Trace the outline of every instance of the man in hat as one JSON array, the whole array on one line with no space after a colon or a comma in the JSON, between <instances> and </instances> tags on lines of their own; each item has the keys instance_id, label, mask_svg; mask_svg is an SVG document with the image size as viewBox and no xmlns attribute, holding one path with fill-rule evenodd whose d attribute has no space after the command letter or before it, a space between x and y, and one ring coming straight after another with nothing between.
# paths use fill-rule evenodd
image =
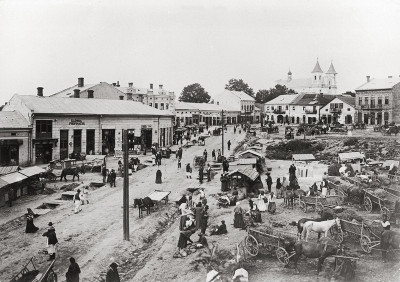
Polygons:
<instances>
[{"instance_id":1,"label":"man in hat","mask_svg":"<svg viewBox=\"0 0 400 282\"><path fill-rule=\"evenodd\" d=\"M47 241L49 258L48 261L54 260L55 259L55 255L56 245L58 242L57 235L56 237L55 229L52 222L50 222L48 223L49 229L41 236L44 236L48 238Z\"/></svg>"},{"instance_id":2,"label":"man in hat","mask_svg":"<svg viewBox=\"0 0 400 282\"><path fill-rule=\"evenodd\" d=\"M269 193L271 193L271 187L273 182L271 177L270 173L267 173L267 178L266 180Z\"/></svg>"},{"instance_id":3,"label":"man in hat","mask_svg":"<svg viewBox=\"0 0 400 282\"><path fill-rule=\"evenodd\" d=\"M112 186L116 187L116 173L114 169L112 169L110 173L110 187L114 187Z\"/></svg>"},{"instance_id":4,"label":"man in hat","mask_svg":"<svg viewBox=\"0 0 400 282\"><path fill-rule=\"evenodd\" d=\"M120 279L119 274L117 268L118 268L118 264L114 262L112 262L109 266L109 268L106 275L106 282L120 282Z\"/></svg>"},{"instance_id":5,"label":"man in hat","mask_svg":"<svg viewBox=\"0 0 400 282\"><path fill-rule=\"evenodd\" d=\"M73 201L75 205L75 214L79 213L81 210L81 198L80 191L81 193L80 189L77 189L77 190L73 198Z\"/></svg>"}]
</instances>

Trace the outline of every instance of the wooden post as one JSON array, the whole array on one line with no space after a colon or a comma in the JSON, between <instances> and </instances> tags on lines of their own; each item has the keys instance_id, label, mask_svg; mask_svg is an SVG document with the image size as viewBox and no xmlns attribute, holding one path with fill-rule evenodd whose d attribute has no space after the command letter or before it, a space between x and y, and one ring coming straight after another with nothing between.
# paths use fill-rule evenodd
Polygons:
<instances>
[{"instance_id":1,"label":"wooden post","mask_svg":"<svg viewBox=\"0 0 400 282\"><path fill-rule=\"evenodd\" d=\"M128 141L128 130L123 130L123 152L124 172L123 193L123 239L127 241L129 241L129 167L128 160L129 162Z\"/></svg>"},{"instance_id":2,"label":"wooden post","mask_svg":"<svg viewBox=\"0 0 400 282\"><path fill-rule=\"evenodd\" d=\"M223 115L223 109L221 112L221 117L222 133L222 156L224 156L224 130Z\"/></svg>"}]
</instances>

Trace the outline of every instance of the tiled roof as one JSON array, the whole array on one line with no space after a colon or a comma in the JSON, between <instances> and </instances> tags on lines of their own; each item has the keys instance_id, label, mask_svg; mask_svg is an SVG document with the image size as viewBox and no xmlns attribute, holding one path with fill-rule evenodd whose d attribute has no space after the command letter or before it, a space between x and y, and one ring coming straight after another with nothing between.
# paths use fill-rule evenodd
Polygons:
<instances>
[{"instance_id":1,"label":"tiled roof","mask_svg":"<svg viewBox=\"0 0 400 282\"><path fill-rule=\"evenodd\" d=\"M239 168L233 171L228 174L229 176L235 174L239 173L240 174L244 175L251 179L253 181L255 181L259 176L259 174L255 169L251 168Z\"/></svg>"},{"instance_id":2,"label":"tiled roof","mask_svg":"<svg viewBox=\"0 0 400 282\"><path fill-rule=\"evenodd\" d=\"M400 83L400 77L394 77L390 78L385 78L375 79L377 78L372 79L368 82L365 83L356 89L356 91L369 90L375 90L388 89L392 89L396 84Z\"/></svg>"},{"instance_id":3,"label":"tiled roof","mask_svg":"<svg viewBox=\"0 0 400 282\"><path fill-rule=\"evenodd\" d=\"M331 64L327 72L325 73L328 74L337 74L337 72L336 72L332 62L331 63Z\"/></svg>"},{"instance_id":4,"label":"tiled roof","mask_svg":"<svg viewBox=\"0 0 400 282\"><path fill-rule=\"evenodd\" d=\"M0 111L0 128L28 128L30 125L28 121L18 112L14 111Z\"/></svg>"},{"instance_id":5,"label":"tiled roof","mask_svg":"<svg viewBox=\"0 0 400 282\"><path fill-rule=\"evenodd\" d=\"M180 102L175 102L175 110L199 110L198 107L195 107L190 104L192 103Z\"/></svg>"},{"instance_id":6,"label":"tiled roof","mask_svg":"<svg viewBox=\"0 0 400 282\"><path fill-rule=\"evenodd\" d=\"M285 104L289 104L300 94L293 94L291 95L281 95L270 101L265 103L267 105L271 105L280 104L284 105Z\"/></svg>"},{"instance_id":7,"label":"tiled roof","mask_svg":"<svg viewBox=\"0 0 400 282\"><path fill-rule=\"evenodd\" d=\"M312 94L300 94L289 104L298 105L325 105L327 104L334 99L335 99L335 95Z\"/></svg>"},{"instance_id":8,"label":"tiled roof","mask_svg":"<svg viewBox=\"0 0 400 282\"><path fill-rule=\"evenodd\" d=\"M167 112L159 110L135 101L113 100L113 101L102 99L89 99L73 98L67 99L63 98L51 97L25 96L16 94L26 106L35 113L46 114L65 114L78 115L82 114L97 115L143 115L166 116L170 116L171 114Z\"/></svg>"},{"instance_id":9,"label":"tiled roof","mask_svg":"<svg viewBox=\"0 0 400 282\"><path fill-rule=\"evenodd\" d=\"M316 64L312 72L313 73L323 73L323 72L319 64L318 59L316 63Z\"/></svg>"},{"instance_id":10,"label":"tiled roof","mask_svg":"<svg viewBox=\"0 0 400 282\"><path fill-rule=\"evenodd\" d=\"M346 103L349 105L353 106L354 108L355 104L355 97L347 96L339 96L341 95L335 97Z\"/></svg>"},{"instance_id":11,"label":"tiled roof","mask_svg":"<svg viewBox=\"0 0 400 282\"><path fill-rule=\"evenodd\" d=\"M230 92L241 100L244 100L255 101L255 99L249 95L242 91L228 91Z\"/></svg>"}]
</instances>

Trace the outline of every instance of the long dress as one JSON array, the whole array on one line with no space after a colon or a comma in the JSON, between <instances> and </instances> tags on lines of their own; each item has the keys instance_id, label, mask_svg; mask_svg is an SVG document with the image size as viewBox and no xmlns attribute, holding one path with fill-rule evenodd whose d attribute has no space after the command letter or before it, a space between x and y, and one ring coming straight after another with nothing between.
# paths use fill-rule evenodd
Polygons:
<instances>
[{"instance_id":1,"label":"long dress","mask_svg":"<svg viewBox=\"0 0 400 282\"><path fill-rule=\"evenodd\" d=\"M203 209L203 207L196 207L195 210L195 217L196 229L200 229L201 225L201 217Z\"/></svg>"},{"instance_id":2,"label":"long dress","mask_svg":"<svg viewBox=\"0 0 400 282\"><path fill-rule=\"evenodd\" d=\"M275 196L271 196L270 194L268 204L268 212L271 212L269 213L274 214L276 210Z\"/></svg>"},{"instance_id":3,"label":"long dress","mask_svg":"<svg viewBox=\"0 0 400 282\"><path fill-rule=\"evenodd\" d=\"M192 241L190 239L190 237L192 233L191 231L181 231L180 234L178 242L178 247L181 249L183 249L187 247L187 245L188 241Z\"/></svg>"},{"instance_id":4,"label":"long dress","mask_svg":"<svg viewBox=\"0 0 400 282\"><path fill-rule=\"evenodd\" d=\"M34 225L33 220L33 216L31 215L27 215L26 234L27 233L34 233L38 230L40 229Z\"/></svg>"},{"instance_id":5,"label":"long dress","mask_svg":"<svg viewBox=\"0 0 400 282\"><path fill-rule=\"evenodd\" d=\"M237 228L245 228L245 225L243 217L243 210L240 206L236 206L234 210L234 227Z\"/></svg>"},{"instance_id":6,"label":"long dress","mask_svg":"<svg viewBox=\"0 0 400 282\"><path fill-rule=\"evenodd\" d=\"M156 175L156 179L155 183L157 184L161 184L162 182L162 174L161 170L157 170Z\"/></svg>"},{"instance_id":7,"label":"long dress","mask_svg":"<svg viewBox=\"0 0 400 282\"><path fill-rule=\"evenodd\" d=\"M209 216L207 211L205 210L203 210L201 217L201 233L205 234L205 233L207 226L208 222L208 218Z\"/></svg>"},{"instance_id":8,"label":"long dress","mask_svg":"<svg viewBox=\"0 0 400 282\"><path fill-rule=\"evenodd\" d=\"M258 197L258 201L257 205L259 210L261 211L259 212L263 212L267 210L266 204L264 202L264 198L265 196L260 194Z\"/></svg>"}]
</instances>

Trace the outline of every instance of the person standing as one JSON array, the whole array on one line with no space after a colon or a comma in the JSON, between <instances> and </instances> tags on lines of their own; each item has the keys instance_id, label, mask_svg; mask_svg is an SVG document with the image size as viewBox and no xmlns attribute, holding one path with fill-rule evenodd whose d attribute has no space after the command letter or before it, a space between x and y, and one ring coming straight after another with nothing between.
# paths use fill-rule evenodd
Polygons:
<instances>
[{"instance_id":1,"label":"person standing","mask_svg":"<svg viewBox=\"0 0 400 282\"><path fill-rule=\"evenodd\" d=\"M264 199L265 198L264 191L261 191L261 192L258 196L257 206L260 212L263 212L267 210L267 209Z\"/></svg>"},{"instance_id":2,"label":"person standing","mask_svg":"<svg viewBox=\"0 0 400 282\"><path fill-rule=\"evenodd\" d=\"M206 228L207 228L209 215L208 212L208 205L205 205L202 211L201 217L201 221L200 225L201 233L205 234Z\"/></svg>"},{"instance_id":3,"label":"person standing","mask_svg":"<svg viewBox=\"0 0 400 282\"><path fill-rule=\"evenodd\" d=\"M222 165L223 167L223 172L228 172L229 170L229 163L225 157L224 158Z\"/></svg>"},{"instance_id":4,"label":"person standing","mask_svg":"<svg viewBox=\"0 0 400 282\"><path fill-rule=\"evenodd\" d=\"M103 183L106 183L107 174L107 170L105 164L104 166L103 164L102 169Z\"/></svg>"},{"instance_id":5,"label":"person standing","mask_svg":"<svg viewBox=\"0 0 400 282\"><path fill-rule=\"evenodd\" d=\"M190 164L189 162L186 166L186 174L187 178L191 178L190 179L193 177L191 175L192 171L192 167L191 169Z\"/></svg>"},{"instance_id":6,"label":"person standing","mask_svg":"<svg viewBox=\"0 0 400 282\"><path fill-rule=\"evenodd\" d=\"M216 159L216 153L214 148L212 151L212 158L214 162Z\"/></svg>"},{"instance_id":7,"label":"person standing","mask_svg":"<svg viewBox=\"0 0 400 282\"><path fill-rule=\"evenodd\" d=\"M275 196L273 192L271 192L268 197L268 212L272 214L275 214L276 209Z\"/></svg>"},{"instance_id":8,"label":"person standing","mask_svg":"<svg viewBox=\"0 0 400 282\"><path fill-rule=\"evenodd\" d=\"M277 178L276 187L277 199L280 197L282 197L282 189L281 191L282 185L280 179L281 178Z\"/></svg>"},{"instance_id":9,"label":"person standing","mask_svg":"<svg viewBox=\"0 0 400 282\"><path fill-rule=\"evenodd\" d=\"M136 158L133 158L133 171L136 172L138 167L139 160L138 157L134 157Z\"/></svg>"},{"instance_id":10,"label":"person standing","mask_svg":"<svg viewBox=\"0 0 400 282\"><path fill-rule=\"evenodd\" d=\"M181 169L181 158L178 157L178 169Z\"/></svg>"},{"instance_id":11,"label":"person standing","mask_svg":"<svg viewBox=\"0 0 400 282\"><path fill-rule=\"evenodd\" d=\"M81 198L80 191L81 193L80 189L77 189L77 190L73 198L73 201L75 205L75 214L79 213L81 210Z\"/></svg>"},{"instance_id":12,"label":"person standing","mask_svg":"<svg viewBox=\"0 0 400 282\"><path fill-rule=\"evenodd\" d=\"M204 167L201 165L199 169L199 181L201 185L203 183L204 171Z\"/></svg>"},{"instance_id":13,"label":"person standing","mask_svg":"<svg viewBox=\"0 0 400 282\"><path fill-rule=\"evenodd\" d=\"M236 126L234 126L234 134L236 134Z\"/></svg>"},{"instance_id":14,"label":"person standing","mask_svg":"<svg viewBox=\"0 0 400 282\"><path fill-rule=\"evenodd\" d=\"M228 149L229 151L231 146L231 141L229 139L227 143Z\"/></svg>"},{"instance_id":15,"label":"person standing","mask_svg":"<svg viewBox=\"0 0 400 282\"><path fill-rule=\"evenodd\" d=\"M207 166L207 181L210 182L211 180L211 167L209 163Z\"/></svg>"},{"instance_id":16,"label":"person standing","mask_svg":"<svg viewBox=\"0 0 400 282\"><path fill-rule=\"evenodd\" d=\"M272 179L270 173L267 173L267 178L266 180L268 188L269 193L271 193L272 182L273 184Z\"/></svg>"},{"instance_id":17,"label":"person standing","mask_svg":"<svg viewBox=\"0 0 400 282\"><path fill-rule=\"evenodd\" d=\"M114 169L112 169L110 173L110 187L114 187L112 186L116 187L116 173Z\"/></svg>"},{"instance_id":18,"label":"person standing","mask_svg":"<svg viewBox=\"0 0 400 282\"><path fill-rule=\"evenodd\" d=\"M245 228L245 222L244 224L243 214L244 212L240 205L240 202L236 202L236 206L234 210L234 227L237 228L241 228L241 229Z\"/></svg>"},{"instance_id":19,"label":"person standing","mask_svg":"<svg viewBox=\"0 0 400 282\"><path fill-rule=\"evenodd\" d=\"M155 183L157 184L161 184L162 182L162 173L160 169L158 169L156 173L156 178Z\"/></svg>"},{"instance_id":20,"label":"person standing","mask_svg":"<svg viewBox=\"0 0 400 282\"><path fill-rule=\"evenodd\" d=\"M117 268L118 268L118 264L114 262L112 262L109 266L109 268L106 275L106 282L120 282L120 279L119 274Z\"/></svg>"},{"instance_id":21,"label":"person standing","mask_svg":"<svg viewBox=\"0 0 400 282\"><path fill-rule=\"evenodd\" d=\"M202 206L201 201L200 203L199 201L194 209L195 223L196 229L200 229L201 225L201 218L202 212L204 208Z\"/></svg>"},{"instance_id":22,"label":"person standing","mask_svg":"<svg viewBox=\"0 0 400 282\"><path fill-rule=\"evenodd\" d=\"M70 257L70 266L69 264L68 270L66 274L66 281L69 282L79 282L79 275L81 272L79 265L78 265L73 257Z\"/></svg>"},{"instance_id":23,"label":"person standing","mask_svg":"<svg viewBox=\"0 0 400 282\"><path fill-rule=\"evenodd\" d=\"M207 162L207 156L208 154L206 148L203 153L204 161L205 162Z\"/></svg>"},{"instance_id":24,"label":"person standing","mask_svg":"<svg viewBox=\"0 0 400 282\"><path fill-rule=\"evenodd\" d=\"M43 236L47 237L47 242L49 258L48 261L54 260L55 258L56 249L56 245L58 242L57 235L56 237L55 229L52 222L49 222L48 227L49 225L49 229L41 236Z\"/></svg>"},{"instance_id":25,"label":"person standing","mask_svg":"<svg viewBox=\"0 0 400 282\"><path fill-rule=\"evenodd\" d=\"M182 153L183 151L181 146L178 150L178 156L181 160L182 158Z\"/></svg>"},{"instance_id":26,"label":"person standing","mask_svg":"<svg viewBox=\"0 0 400 282\"><path fill-rule=\"evenodd\" d=\"M27 219L26 227L26 231L24 232L29 233L35 233L38 229L39 231L39 228L35 226L33 221L34 217L34 215L29 213L29 211L26 215Z\"/></svg>"}]
</instances>

